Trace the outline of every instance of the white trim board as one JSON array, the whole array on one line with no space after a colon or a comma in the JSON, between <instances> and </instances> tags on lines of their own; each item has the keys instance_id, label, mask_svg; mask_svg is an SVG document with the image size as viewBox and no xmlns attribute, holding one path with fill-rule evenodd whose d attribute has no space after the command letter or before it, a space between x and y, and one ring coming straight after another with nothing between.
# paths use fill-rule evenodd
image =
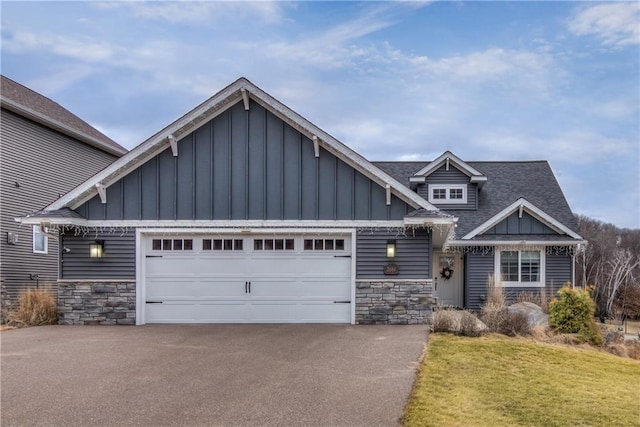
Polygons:
<instances>
[{"instance_id":1,"label":"white trim board","mask_svg":"<svg viewBox=\"0 0 640 427\"><path fill-rule=\"evenodd\" d=\"M505 219L513 213L521 209L524 209L533 217L551 228L560 234L564 234L576 239L583 240L581 236L570 229L523 198L519 199L467 234L461 238L463 240L470 239L485 232Z\"/></svg>"},{"instance_id":2,"label":"white trim board","mask_svg":"<svg viewBox=\"0 0 640 427\"><path fill-rule=\"evenodd\" d=\"M457 240L449 241L449 245L452 247L479 246L502 246L506 245L511 246L576 246L585 245L589 242L585 240L574 240L570 241L556 240L545 241L535 240L516 240L512 241L506 240L475 240L471 241Z\"/></svg>"}]
</instances>

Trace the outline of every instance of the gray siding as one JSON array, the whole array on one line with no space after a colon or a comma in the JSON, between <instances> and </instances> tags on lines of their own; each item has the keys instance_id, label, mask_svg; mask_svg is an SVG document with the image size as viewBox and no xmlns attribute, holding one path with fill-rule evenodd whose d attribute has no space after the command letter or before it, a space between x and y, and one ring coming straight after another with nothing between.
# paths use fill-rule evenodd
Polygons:
<instances>
[{"instance_id":1,"label":"gray siding","mask_svg":"<svg viewBox=\"0 0 640 427\"><path fill-rule=\"evenodd\" d=\"M531 234L542 235L556 235L556 232L524 211L521 219L516 211L505 219L484 233L484 235L527 235Z\"/></svg>"},{"instance_id":2,"label":"gray siding","mask_svg":"<svg viewBox=\"0 0 640 427\"><path fill-rule=\"evenodd\" d=\"M357 256L356 263L356 274L358 279L382 279L386 278L393 279L399 278L426 279L430 278L431 272L431 233L426 230L416 230L414 235L409 229L406 236L400 236L395 233L383 230L379 231L363 231L358 233L356 249ZM397 264L399 268L399 276L384 276L383 271L384 265L391 262ZM396 240L396 257L392 259L386 258L386 245L388 240Z\"/></svg>"},{"instance_id":3,"label":"gray siding","mask_svg":"<svg viewBox=\"0 0 640 427\"><path fill-rule=\"evenodd\" d=\"M85 234L76 235L73 230L64 232L61 236L62 247L69 250L62 253L61 262L61 279L135 279L135 230L107 232L89 232ZM89 258L89 246L96 240L104 240L104 250L102 258Z\"/></svg>"},{"instance_id":4,"label":"gray siding","mask_svg":"<svg viewBox=\"0 0 640 427\"><path fill-rule=\"evenodd\" d=\"M556 293L566 282L572 282L573 262L573 256L566 254L547 254L545 260L546 265L545 268L545 280L547 288L553 290L554 297Z\"/></svg>"},{"instance_id":5,"label":"gray siding","mask_svg":"<svg viewBox=\"0 0 640 427\"><path fill-rule=\"evenodd\" d=\"M486 296L488 280L494 273L494 257L493 253L486 254L476 253L467 253L465 257L465 308L472 310L479 310L484 303L482 296Z\"/></svg>"},{"instance_id":6,"label":"gray siding","mask_svg":"<svg viewBox=\"0 0 640 427\"><path fill-rule=\"evenodd\" d=\"M240 102L178 143L179 156L174 158L169 148L108 188L106 205L102 205L97 195L76 210L90 220L171 220L233 220L256 219L289 220L400 220L411 208L394 195L390 206L386 205L386 190L321 148L319 159L314 156L313 142L253 101L247 112Z\"/></svg>"},{"instance_id":7,"label":"gray siding","mask_svg":"<svg viewBox=\"0 0 640 427\"><path fill-rule=\"evenodd\" d=\"M477 205L478 191L477 184L471 184L469 177L454 166L450 165L449 170L443 165L426 177L425 184L418 184L417 191L425 200L429 200L429 185L437 184L442 185L467 185L467 204L437 204L438 208L445 210L449 209L454 210L477 210Z\"/></svg>"},{"instance_id":8,"label":"gray siding","mask_svg":"<svg viewBox=\"0 0 640 427\"><path fill-rule=\"evenodd\" d=\"M48 254L32 254L32 226L19 226L13 219L35 210L40 210L114 161L116 157L59 133L6 110L2 109L0 115L1 126L0 141L0 203L2 207L0 225L0 275L6 286L9 294L13 299L23 287L35 286L36 282L29 279L30 274L39 274L39 282L55 285L58 275L58 243L54 238L49 238ZM20 242L16 245L8 245L7 240L7 232L17 233Z\"/></svg>"}]
</instances>

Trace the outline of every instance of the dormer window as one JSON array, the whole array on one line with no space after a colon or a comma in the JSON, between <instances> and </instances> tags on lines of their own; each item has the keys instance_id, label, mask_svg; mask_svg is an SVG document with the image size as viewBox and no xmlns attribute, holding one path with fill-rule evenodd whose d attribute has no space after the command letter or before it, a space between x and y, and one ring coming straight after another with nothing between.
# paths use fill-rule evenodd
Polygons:
<instances>
[{"instance_id":1,"label":"dormer window","mask_svg":"<svg viewBox=\"0 0 640 427\"><path fill-rule=\"evenodd\" d=\"M429 202L436 204L467 204L467 185L455 185L433 184L429 184Z\"/></svg>"}]
</instances>

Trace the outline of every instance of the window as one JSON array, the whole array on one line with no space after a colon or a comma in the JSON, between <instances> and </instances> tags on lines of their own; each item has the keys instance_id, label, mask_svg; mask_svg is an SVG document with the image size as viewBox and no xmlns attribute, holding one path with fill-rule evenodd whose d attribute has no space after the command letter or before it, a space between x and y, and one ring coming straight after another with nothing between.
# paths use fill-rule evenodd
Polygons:
<instances>
[{"instance_id":1,"label":"window","mask_svg":"<svg viewBox=\"0 0 640 427\"><path fill-rule=\"evenodd\" d=\"M243 239L202 239L202 251L243 251Z\"/></svg>"},{"instance_id":2,"label":"window","mask_svg":"<svg viewBox=\"0 0 640 427\"><path fill-rule=\"evenodd\" d=\"M544 266L544 258L541 251L537 250L525 250L523 251L500 251L496 260L496 271L500 272L503 286L541 287L544 286L543 270Z\"/></svg>"},{"instance_id":3,"label":"window","mask_svg":"<svg viewBox=\"0 0 640 427\"><path fill-rule=\"evenodd\" d=\"M318 251L345 251L345 246L344 239L304 239L304 250L307 251L311 250Z\"/></svg>"},{"instance_id":4,"label":"window","mask_svg":"<svg viewBox=\"0 0 640 427\"><path fill-rule=\"evenodd\" d=\"M33 226L33 253L48 254L48 237L44 234L39 226Z\"/></svg>"},{"instance_id":5,"label":"window","mask_svg":"<svg viewBox=\"0 0 640 427\"><path fill-rule=\"evenodd\" d=\"M152 239L152 250L165 251L189 251L193 250L193 239Z\"/></svg>"},{"instance_id":6,"label":"window","mask_svg":"<svg viewBox=\"0 0 640 427\"><path fill-rule=\"evenodd\" d=\"M430 184L429 187L429 202L433 203L462 204L467 203L467 185L452 185Z\"/></svg>"}]
</instances>

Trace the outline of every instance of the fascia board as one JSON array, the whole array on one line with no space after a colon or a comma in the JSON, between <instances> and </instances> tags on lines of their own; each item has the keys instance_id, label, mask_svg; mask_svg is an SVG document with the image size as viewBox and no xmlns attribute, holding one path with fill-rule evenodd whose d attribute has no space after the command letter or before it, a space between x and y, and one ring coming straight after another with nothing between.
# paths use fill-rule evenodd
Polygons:
<instances>
[{"instance_id":1,"label":"fascia board","mask_svg":"<svg viewBox=\"0 0 640 427\"><path fill-rule=\"evenodd\" d=\"M477 227L466 235L462 237L462 240L470 239L478 235L483 233L503 220L516 211L522 206L530 214L535 218L548 226L558 233L565 234L575 239L582 239L582 237L547 214L523 198L520 198L485 222Z\"/></svg>"},{"instance_id":2,"label":"fascia board","mask_svg":"<svg viewBox=\"0 0 640 427\"><path fill-rule=\"evenodd\" d=\"M18 217L13 219L22 225L41 225L45 224L50 225L63 225L82 226L87 226L88 222L86 219L78 218L69 218L53 217L40 216L36 217Z\"/></svg>"},{"instance_id":3,"label":"fascia board","mask_svg":"<svg viewBox=\"0 0 640 427\"><path fill-rule=\"evenodd\" d=\"M473 240L469 241L463 240L452 240L450 243L451 246L498 246L505 245L542 246L562 246L585 245L589 243L585 240L573 240L569 241L561 240L551 240L547 241L533 240L525 240L521 239L519 240Z\"/></svg>"},{"instance_id":4,"label":"fascia board","mask_svg":"<svg viewBox=\"0 0 640 427\"><path fill-rule=\"evenodd\" d=\"M119 149L113 145L107 144L85 133L71 127L34 110L6 98L0 96L0 103L2 107L20 115L71 137L113 155L120 157L127 153L126 148Z\"/></svg>"}]
</instances>

